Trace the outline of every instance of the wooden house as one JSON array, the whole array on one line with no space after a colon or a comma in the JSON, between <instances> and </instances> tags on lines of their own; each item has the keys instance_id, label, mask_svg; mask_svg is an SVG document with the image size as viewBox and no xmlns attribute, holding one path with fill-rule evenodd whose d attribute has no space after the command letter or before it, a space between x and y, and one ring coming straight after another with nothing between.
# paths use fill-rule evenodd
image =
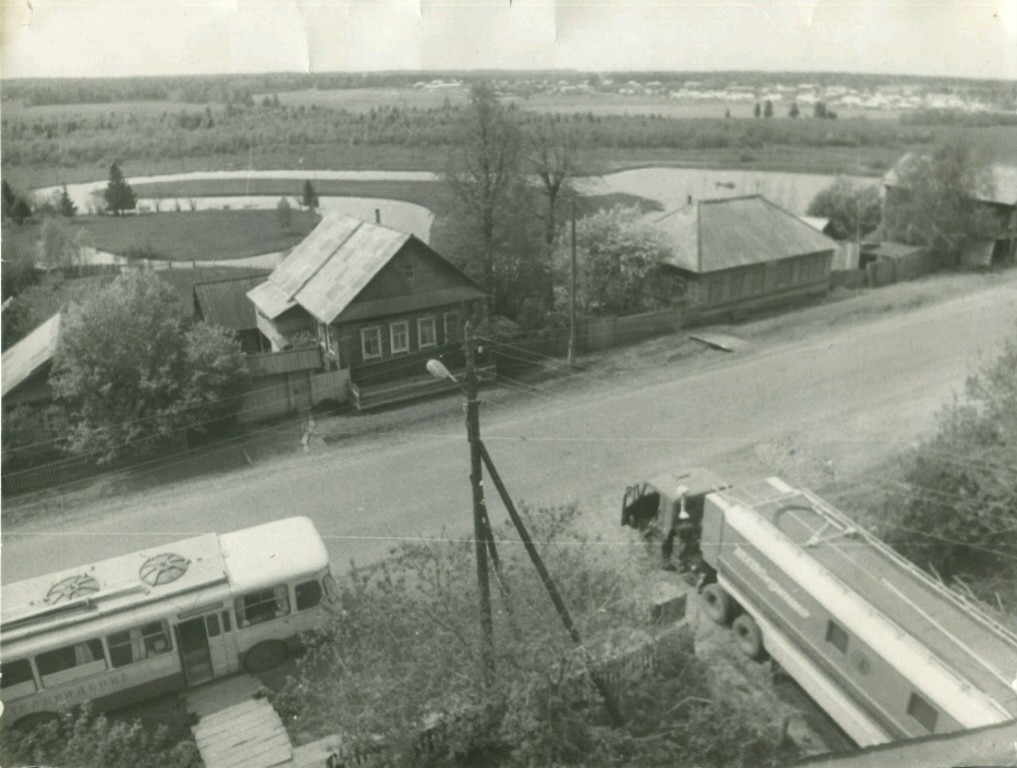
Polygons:
<instances>
[{"instance_id":1,"label":"wooden house","mask_svg":"<svg viewBox=\"0 0 1017 768\"><path fill-rule=\"evenodd\" d=\"M315 336L327 368L344 372L354 404L361 408L407 399L450 386L452 382L439 382L425 374L426 359L440 356L452 371L462 367L463 326L467 319L479 320L486 312L487 296L471 279L413 235L341 214L330 214L264 281L247 294L256 309L256 323L274 350L285 349L297 339Z\"/></svg>"},{"instance_id":2,"label":"wooden house","mask_svg":"<svg viewBox=\"0 0 1017 768\"><path fill-rule=\"evenodd\" d=\"M265 281L264 275L248 276L196 283L193 287L194 317L198 320L230 329L235 333L245 353L251 354L269 351L271 347L269 341L258 328L256 312L254 306L247 297L248 292Z\"/></svg>"},{"instance_id":3,"label":"wooden house","mask_svg":"<svg viewBox=\"0 0 1017 768\"><path fill-rule=\"evenodd\" d=\"M672 255L665 268L679 278L684 287L680 290L691 316L700 319L722 314L734 314L802 297L825 293L829 289L831 262L838 243L796 216L759 195L699 201L661 216L655 223L671 247Z\"/></svg>"}]
</instances>

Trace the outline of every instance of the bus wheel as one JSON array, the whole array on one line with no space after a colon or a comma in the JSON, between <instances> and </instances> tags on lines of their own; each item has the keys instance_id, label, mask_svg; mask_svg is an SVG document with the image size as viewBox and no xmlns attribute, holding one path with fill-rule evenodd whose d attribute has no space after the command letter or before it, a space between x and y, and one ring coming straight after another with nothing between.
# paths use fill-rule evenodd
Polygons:
<instances>
[{"instance_id":1,"label":"bus wheel","mask_svg":"<svg viewBox=\"0 0 1017 768\"><path fill-rule=\"evenodd\" d=\"M723 626L729 625L736 614L736 604L733 598L715 582L704 587L701 594L706 615L716 623Z\"/></svg>"},{"instance_id":2,"label":"bus wheel","mask_svg":"<svg viewBox=\"0 0 1017 768\"><path fill-rule=\"evenodd\" d=\"M732 628L738 646L747 657L755 661L761 661L765 659L766 653L764 646L762 633L758 625L752 617L744 614L734 620Z\"/></svg>"},{"instance_id":3,"label":"bus wheel","mask_svg":"<svg viewBox=\"0 0 1017 768\"><path fill-rule=\"evenodd\" d=\"M256 645L245 654L244 667L251 673L256 673L268 670L278 665L284 661L287 655L287 649L284 643L277 641L266 641Z\"/></svg>"},{"instance_id":4,"label":"bus wheel","mask_svg":"<svg viewBox=\"0 0 1017 768\"><path fill-rule=\"evenodd\" d=\"M44 711L29 714L21 718L14 723L14 727L18 730L23 731L29 731L39 726L59 718L58 713Z\"/></svg>"}]
</instances>

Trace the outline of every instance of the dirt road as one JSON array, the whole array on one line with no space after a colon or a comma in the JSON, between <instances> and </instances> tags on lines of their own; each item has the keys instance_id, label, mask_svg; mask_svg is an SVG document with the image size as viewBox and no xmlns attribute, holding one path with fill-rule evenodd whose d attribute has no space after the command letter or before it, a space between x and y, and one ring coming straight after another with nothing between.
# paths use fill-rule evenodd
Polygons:
<instances>
[{"instance_id":1,"label":"dirt road","mask_svg":"<svg viewBox=\"0 0 1017 768\"><path fill-rule=\"evenodd\" d=\"M764 476L780 469L773 460L774 445L841 475L855 473L898 452L932 425L933 415L981 359L991 355L1017 320L1013 279L950 301L842 327L834 325L804 339L788 340L795 329L768 337L735 354L700 358L693 366L680 360L670 365L674 376L634 374L629 382L594 383L578 392L537 393L504 406L482 408L483 434L493 457L516 500L549 505L579 498L612 531L623 486L647 475L680 466L709 465L736 481ZM210 530L224 531L292 514L310 515L326 538L337 570L354 558L361 564L383 557L398 538L467 535L471 521L467 452L460 414L445 419L354 440L318 452L285 458L243 471L86 506L57 517L4 525L2 579L15 580ZM500 504L491 498L492 517L499 523L505 516Z\"/></svg>"}]
</instances>

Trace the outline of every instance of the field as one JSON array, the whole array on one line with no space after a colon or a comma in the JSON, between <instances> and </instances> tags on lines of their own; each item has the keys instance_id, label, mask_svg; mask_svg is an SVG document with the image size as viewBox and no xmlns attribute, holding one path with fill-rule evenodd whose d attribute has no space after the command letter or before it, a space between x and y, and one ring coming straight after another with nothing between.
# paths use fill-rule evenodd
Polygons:
<instances>
[{"instance_id":1,"label":"field","mask_svg":"<svg viewBox=\"0 0 1017 768\"><path fill-rule=\"evenodd\" d=\"M100 216L81 217L74 223L81 228L83 244L118 255L136 254L164 260L190 262L241 258L280 251L296 246L317 224L317 216L309 211L293 210L291 227L281 228L275 210L235 211L201 211L169 212L122 217Z\"/></svg>"}]
</instances>

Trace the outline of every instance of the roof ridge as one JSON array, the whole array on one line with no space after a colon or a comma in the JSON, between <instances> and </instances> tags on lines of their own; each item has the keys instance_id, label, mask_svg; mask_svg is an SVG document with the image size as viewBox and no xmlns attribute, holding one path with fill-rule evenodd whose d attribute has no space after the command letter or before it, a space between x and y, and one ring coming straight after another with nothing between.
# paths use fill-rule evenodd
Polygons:
<instances>
[{"instance_id":1,"label":"roof ridge","mask_svg":"<svg viewBox=\"0 0 1017 768\"><path fill-rule=\"evenodd\" d=\"M767 200L761 193L756 192L747 194L727 197L711 198L705 198L698 201L696 203L713 204L718 204L756 198Z\"/></svg>"},{"instance_id":2,"label":"roof ridge","mask_svg":"<svg viewBox=\"0 0 1017 768\"><path fill-rule=\"evenodd\" d=\"M209 285L226 282L233 282L243 280L256 279L263 280L269 276L271 272L266 270L261 273L249 275L219 278L211 280L199 281L192 284L192 287L196 287L205 285Z\"/></svg>"}]
</instances>

